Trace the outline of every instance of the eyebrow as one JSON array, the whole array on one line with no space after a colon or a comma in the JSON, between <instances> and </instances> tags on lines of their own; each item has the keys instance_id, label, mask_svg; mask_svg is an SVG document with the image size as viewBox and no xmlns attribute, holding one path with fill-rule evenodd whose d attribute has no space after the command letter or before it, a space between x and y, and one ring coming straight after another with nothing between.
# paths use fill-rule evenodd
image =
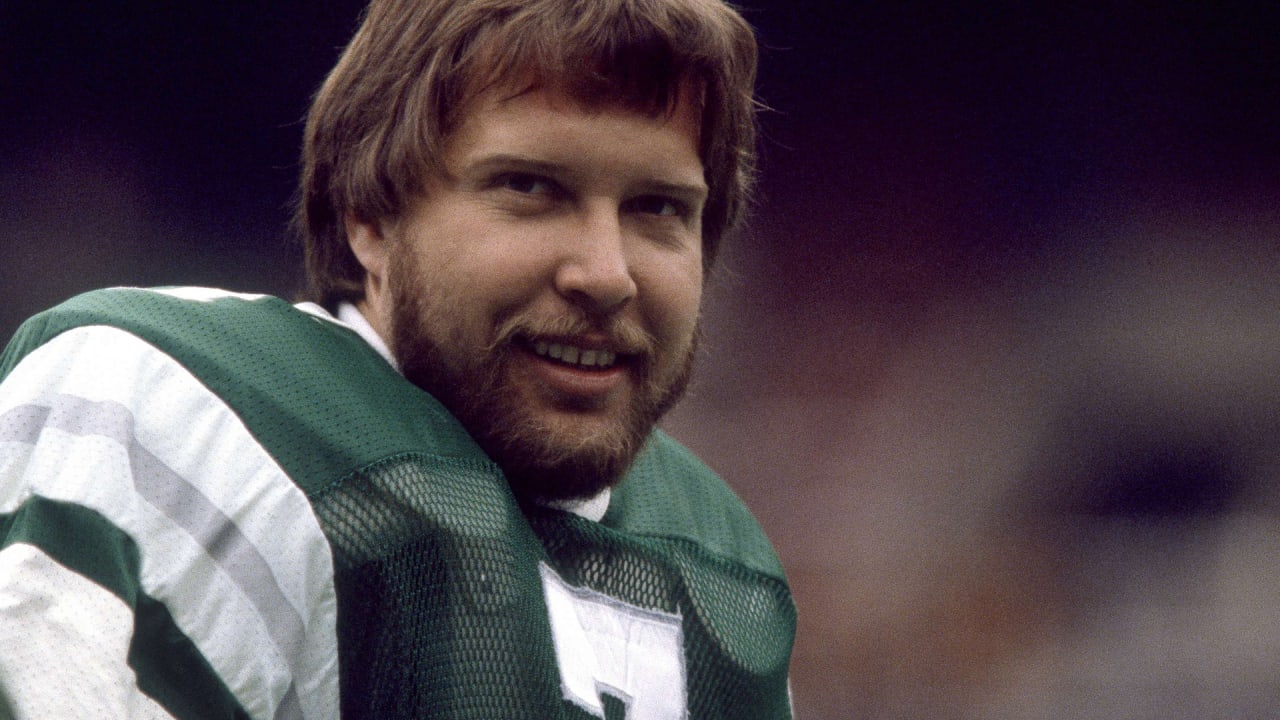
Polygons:
<instances>
[{"instance_id":1,"label":"eyebrow","mask_svg":"<svg viewBox=\"0 0 1280 720\"><path fill-rule=\"evenodd\" d=\"M552 177L575 177L580 174L570 166L560 163L537 159L520 154L508 153L498 153L490 155L485 155L467 163L465 175L477 176L500 170L524 172ZM637 185L644 193L667 194L687 202L703 202L709 193L709 189L705 182L700 179L696 182L671 181L656 178L643 181Z\"/></svg>"},{"instance_id":2,"label":"eyebrow","mask_svg":"<svg viewBox=\"0 0 1280 720\"><path fill-rule=\"evenodd\" d=\"M509 169L546 174L563 174L572 172L562 164L539 160L518 154L500 153L491 155L486 155L467 164L468 170L472 172L483 172L501 169Z\"/></svg>"}]
</instances>

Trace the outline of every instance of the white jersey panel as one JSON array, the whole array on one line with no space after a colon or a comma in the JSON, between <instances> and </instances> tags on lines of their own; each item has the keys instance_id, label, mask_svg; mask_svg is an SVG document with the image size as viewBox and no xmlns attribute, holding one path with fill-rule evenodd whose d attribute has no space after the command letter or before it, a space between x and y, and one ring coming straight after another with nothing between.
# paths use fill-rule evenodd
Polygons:
<instances>
[{"instance_id":1,"label":"white jersey panel","mask_svg":"<svg viewBox=\"0 0 1280 720\"><path fill-rule=\"evenodd\" d=\"M0 551L0 646L0 687L4 687L14 720L91 717L131 720L173 720L164 709L137 689L136 680L127 662L133 620L131 611L117 596L59 564L33 546L18 543Z\"/></svg>"},{"instance_id":2,"label":"white jersey panel","mask_svg":"<svg viewBox=\"0 0 1280 720\"><path fill-rule=\"evenodd\" d=\"M29 493L80 504L101 513L132 537L142 552L142 581L145 592L166 604L180 628L190 637L239 700L256 717L333 717L337 713L336 604L329 547L307 499L225 404L176 361L130 333L110 327L90 326L64 332L24 358L0 387L0 511L12 511Z\"/></svg>"}]
</instances>

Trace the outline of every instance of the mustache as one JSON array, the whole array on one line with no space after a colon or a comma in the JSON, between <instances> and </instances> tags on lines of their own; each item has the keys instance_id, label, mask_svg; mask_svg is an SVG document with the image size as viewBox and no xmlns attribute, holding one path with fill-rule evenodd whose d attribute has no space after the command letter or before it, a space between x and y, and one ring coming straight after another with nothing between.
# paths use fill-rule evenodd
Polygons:
<instances>
[{"instance_id":1,"label":"mustache","mask_svg":"<svg viewBox=\"0 0 1280 720\"><path fill-rule=\"evenodd\" d=\"M651 334L633 323L621 318L593 319L583 313L545 317L533 317L525 315L515 315L501 320L497 325L490 350L496 350L513 342L538 338L568 341L578 337L603 338L607 348L621 355L645 358L651 358L655 353L657 341Z\"/></svg>"}]
</instances>

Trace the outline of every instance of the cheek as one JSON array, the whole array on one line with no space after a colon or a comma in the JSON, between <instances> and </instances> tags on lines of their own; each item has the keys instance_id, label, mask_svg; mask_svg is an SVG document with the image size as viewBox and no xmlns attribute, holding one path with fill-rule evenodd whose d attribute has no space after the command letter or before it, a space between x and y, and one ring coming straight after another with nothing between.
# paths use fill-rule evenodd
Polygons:
<instances>
[{"instance_id":1,"label":"cheek","mask_svg":"<svg viewBox=\"0 0 1280 720\"><path fill-rule=\"evenodd\" d=\"M422 286L431 288L433 299L447 307L459 324L469 324L522 303L528 296L539 271L528 255L499 247L495 250L496 243L474 242L459 246L449 245L418 254L417 263L422 270L418 275Z\"/></svg>"},{"instance_id":2,"label":"cheek","mask_svg":"<svg viewBox=\"0 0 1280 720\"><path fill-rule=\"evenodd\" d=\"M684 343L689 341L695 330L699 318L702 292L702 278L700 265L693 270L687 268L669 269L664 273L659 273L648 286L650 312L656 325L655 329L669 340Z\"/></svg>"}]
</instances>

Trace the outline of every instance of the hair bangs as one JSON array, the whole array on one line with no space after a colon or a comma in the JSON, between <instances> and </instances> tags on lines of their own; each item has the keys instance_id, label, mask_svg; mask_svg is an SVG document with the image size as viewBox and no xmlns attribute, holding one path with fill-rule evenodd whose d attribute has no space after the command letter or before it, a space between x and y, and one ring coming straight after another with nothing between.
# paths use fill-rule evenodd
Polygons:
<instances>
[{"instance_id":1,"label":"hair bangs","mask_svg":"<svg viewBox=\"0 0 1280 720\"><path fill-rule=\"evenodd\" d=\"M563 4L563 13L532 12L524 19L518 10L508 22L488 26L476 38L459 65L468 87L458 89L451 111L460 112L466 101L495 88L510 90L512 97L538 88L571 98L587 107L619 106L643 114L655 116L672 112L686 89L698 90L692 97L701 105L705 63L697 58L713 54L690 44L679 33L681 23L650 8L638 13L630 4L607 0Z\"/></svg>"}]
</instances>

